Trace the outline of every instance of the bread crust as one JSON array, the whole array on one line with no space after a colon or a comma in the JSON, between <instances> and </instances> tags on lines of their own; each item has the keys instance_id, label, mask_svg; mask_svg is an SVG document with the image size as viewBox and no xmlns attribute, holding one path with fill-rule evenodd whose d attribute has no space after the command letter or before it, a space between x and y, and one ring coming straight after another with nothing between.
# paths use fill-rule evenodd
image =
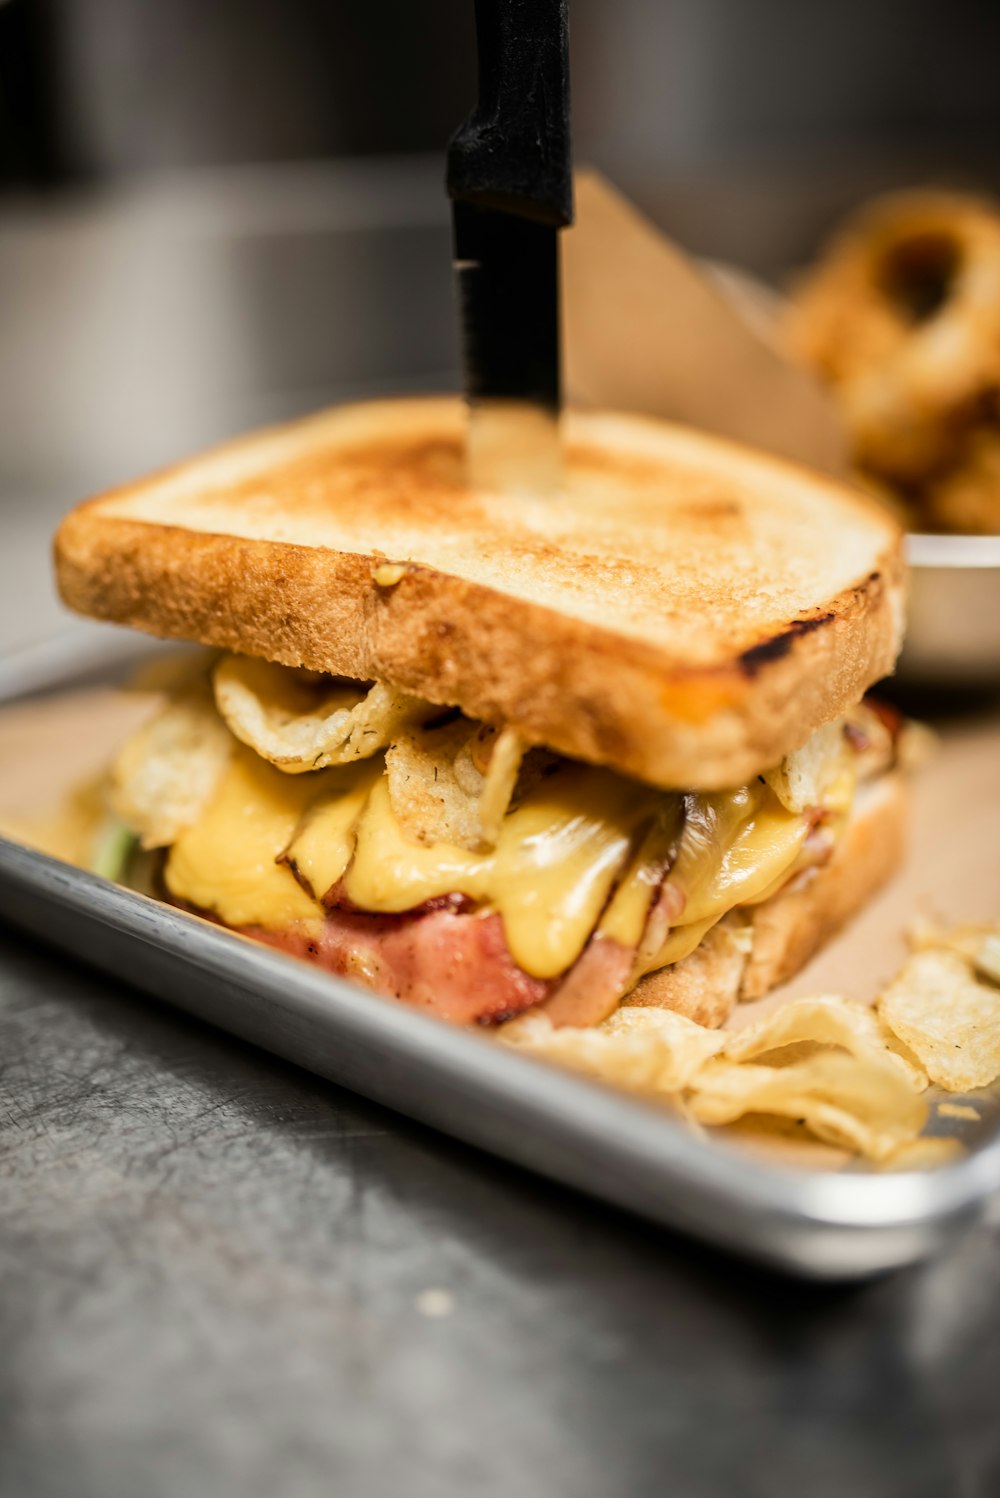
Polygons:
<instances>
[{"instance_id":1,"label":"bread crust","mask_svg":"<svg viewBox=\"0 0 1000 1498\"><path fill-rule=\"evenodd\" d=\"M903 858L906 826L906 790L900 772L891 772L860 791L861 799L828 863L811 871L762 904L718 923L691 955L671 967L647 975L624 1002L673 1010L713 1029L724 1024L739 1001L755 1000L795 975L892 875ZM735 932L747 915L751 917L749 949Z\"/></svg>"},{"instance_id":2,"label":"bread crust","mask_svg":"<svg viewBox=\"0 0 1000 1498\"><path fill-rule=\"evenodd\" d=\"M726 1022L736 1004L747 963L747 952L738 920L727 916L708 932L692 953L681 961L645 976L623 1002L627 1006L652 1007L672 1010L707 1028L719 1028Z\"/></svg>"},{"instance_id":3,"label":"bread crust","mask_svg":"<svg viewBox=\"0 0 1000 1498\"><path fill-rule=\"evenodd\" d=\"M712 506L742 509L734 525L753 526L752 504L718 497L740 491L740 473L753 475L751 501L772 474L775 484L864 531L863 568L845 587L789 618L768 613L766 588L748 626L731 596L689 600L671 616L670 599L634 575L642 560L584 556L572 555L591 616L566 610L569 585L546 601L546 567L563 565L567 548L547 545L528 529L502 535L514 568L529 569L531 586L517 593L413 559L387 569L385 555L169 523L174 508L199 496L200 463L80 506L65 519L56 538L56 568L61 597L76 611L171 638L186 639L318 671L386 680L432 701L459 706L472 717L513 725L526 739L668 788L715 789L738 783L778 760L892 669L900 642L903 568L900 536L858 496L790 465L640 418L577 418L589 440L588 463L606 461L627 475L629 460L649 464L656 444L693 451L708 480L685 497L685 532L697 555L711 555L718 524ZM236 528L247 515L241 488L253 477L254 442L267 473L284 449L318 442L292 429L235 446L227 501ZM594 619L592 606L602 590L622 618L632 599L655 622L632 634ZM692 657L691 639L701 617L709 630L725 614L740 645ZM431 456L460 456L451 402L429 401L426 426L445 432ZM426 507L445 525L447 494L434 493ZM350 469L353 449L344 448L325 461ZM226 456L218 454L200 461L209 476ZM413 481L430 489L436 480L415 469ZM292 506L287 475L277 500ZM622 528L630 527L629 505L623 501ZM405 494L392 513L406 514ZM791 561L777 555L775 572ZM391 524L384 545L394 547Z\"/></svg>"},{"instance_id":4,"label":"bread crust","mask_svg":"<svg viewBox=\"0 0 1000 1498\"><path fill-rule=\"evenodd\" d=\"M861 789L862 803L850 820L831 860L754 910L753 947L742 978L739 996L742 1001L756 1000L791 977L864 906L901 864L906 846L906 787L898 770Z\"/></svg>"}]
</instances>

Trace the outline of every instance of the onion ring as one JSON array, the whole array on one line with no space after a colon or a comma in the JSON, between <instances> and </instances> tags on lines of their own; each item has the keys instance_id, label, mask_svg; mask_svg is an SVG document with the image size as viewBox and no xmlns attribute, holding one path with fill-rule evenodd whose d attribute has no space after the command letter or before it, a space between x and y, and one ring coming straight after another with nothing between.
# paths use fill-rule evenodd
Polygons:
<instances>
[{"instance_id":1,"label":"onion ring","mask_svg":"<svg viewBox=\"0 0 1000 1498\"><path fill-rule=\"evenodd\" d=\"M1000 422L992 426L983 426L973 430L966 442L959 460L949 469L927 485L924 497L927 521L937 530L971 534L1000 534Z\"/></svg>"},{"instance_id":2,"label":"onion ring","mask_svg":"<svg viewBox=\"0 0 1000 1498\"><path fill-rule=\"evenodd\" d=\"M984 400L1000 382L1000 206L961 194L921 192L893 195L870 204L834 241L818 267L801 285L789 315L787 335L791 350L835 389L859 465L884 479L905 484L920 483L955 460Z\"/></svg>"}]
</instances>

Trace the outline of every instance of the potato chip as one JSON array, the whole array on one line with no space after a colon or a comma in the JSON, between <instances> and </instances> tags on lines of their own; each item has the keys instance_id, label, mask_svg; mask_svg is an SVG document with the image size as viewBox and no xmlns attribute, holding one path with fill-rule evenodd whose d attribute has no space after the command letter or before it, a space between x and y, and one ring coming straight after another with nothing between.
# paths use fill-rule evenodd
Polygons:
<instances>
[{"instance_id":1,"label":"potato chip","mask_svg":"<svg viewBox=\"0 0 1000 1498\"><path fill-rule=\"evenodd\" d=\"M917 915L909 921L905 929L905 939L910 949L916 951L946 946L956 933L946 933L935 921L924 915Z\"/></svg>"},{"instance_id":2,"label":"potato chip","mask_svg":"<svg viewBox=\"0 0 1000 1498\"><path fill-rule=\"evenodd\" d=\"M862 1006L827 998L794 1002L758 1024L736 1036L703 1027L669 1010L621 1008L599 1028L553 1028L545 1014L524 1015L503 1028L501 1038L508 1043L612 1085L671 1101L692 1122L708 1126L728 1125L752 1115L758 1125L781 1119L804 1125L815 1138L882 1163L919 1134L927 1118L927 1105L917 1094L918 1079L909 1066L887 1051L876 1016ZM751 1058L772 1056L772 1065Z\"/></svg>"},{"instance_id":3,"label":"potato chip","mask_svg":"<svg viewBox=\"0 0 1000 1498\"><path fill-rule=\"evenodd\" d=\"M885 719L866 702L862 701L845 715L845 731L852 747L855 766L859 781L864 782L873 780L893 767L899 760L903 729L893 729Z\"/></svg>"},{"instance_id":4,"label":"potato chip","mask_svg":"<svg viewBox=\"0 0 1000 1498\"><path fill-rule=\"evenodd\" d=\"M503 1042L584 1073L603 1082L647 1094L675 1095L690 1084L707 1061L724 1047L726 1038L721 1032L709 1030L670 1010L621 1010L600 1028L554 1028L545 1014L529 1014L506 1024L499 1033Z\"/></svg>"},{"instance_id":5,"label":"potato chip","mask_svg":"<svg viewBox=\"0 0 1000 1498\"><path fill-rule=\"evenodd\" d=\"M895 1171L922 1171L938 1169L953 1163L967 1152L959 1140L953 1138L924 1136L905 1143L880 1163L885 1169Z\"/></svg>"},{"instance_id":6,"label":"potato chip","mask_svg":"<svg viewBox=\"0 0 1000 1498\"><path fill-rule=\"evenodd\" d=\"M205 679L174 699L127 739L112 768L110 798L115 813L139 836L145 849L168 846L199 818L212 796L233 751L233 739L215 709L209 683Z\"/></svg>"},{"instance_id":7,"label":"potato chip","mask_svg":"<svg viewBox=\"0 0 1000 1498\"><path fill-rule=\"evenodd\" d=\"M436 727L410 730L399 735L386 753L386 774L393 813L403 830L412 838L427 845L442 842L473 850L479 848L482 832L479 816L479 802L485 779L472 760L471 745L479 727L463 717Z\"/></svg>"},{"instance_id":8,"label":"potato chip","mask_svg":"<svg viewBox=\"0 0 1000 1498\"><path fill-rule=\"evenodd\" d=\"M945 930L929 919L919 917L910 923L906 933L908 943L913 950L918 951L933 949L952 951L974 966L980 963L984 953L988 955L992 942L1000 949L1000 928L994 923L967 923Z\"/></svg>"},{"instance_id":9,"label":"potato chip","mask_svg":"<svg viewBox=\"0 0 1000 1498\"><path fill-rule=\"evenodd\" d=\"M919 1135L928 1115L927 1105L900 1071L836 1050L824 1050L782 1066L769 1066L751 1062L734 1062L724 1057L709 1062L695 1077L687 1103L692 1116L705 1125L725 1125L754 1112L802 1120L817 1138L853 1151L875 1161L887 1160L901 1146Z\"/></svg>"},{"instance_id":10,"label":"potato chip","mask_svg":"<svg viewBox=\"0 0 1000 1498\"><path fill-rule=\"evenodd\" d=\"M799 813L821 805L825 796L841 773L849 755L841 719L817 729L802 747L789 754L777 767L765 773L764 778L787 811Z\"/></svg>"},{"instance_id":11,"label":"potato chip","mask_svg":"<svg viewBox=\"0 0 1000 1498\"><path fill-rule=\"evenodd\" d=\"M991 933L984 938L978 948L973 958L973 965L978 975L995 984L1000 985L1000 934Z\"/></svg>"},{"instance_id":12,"label":"potato chip","mask_svg":"<svg viewBox=\"0 0 1000 1498\"><path fill-rule=\"evenodd\" d=\"M212 676L217 709L234 735L285 773L302 773L367 758L385 748L400 730L439 710L382 682L371 686L298 671L266 661L230 655L219 661Z\"/></svg>"},{"instance_id":13,"label":"potato chip","mask_svg":"<svg viewBox=\"0 0 1000 1498\"><path fill-rule=\"evenodd\" d=\"M915 773L923 768L935 758L940 748L940 740L938 735L929 725L908 718L899 731L895 744L896 758L899 767L908 774Z\"/></svg>"},{"instance_id":14,"label":"potato chip","mask_svg":"<svg viewBox=\"0 0 1000 1498\"><path fill-rule=\"evenodd\" d=\"M683 1015L669 1010L631 1007L618 1009L603 1025L603 1033L615 1036L652 1036L661 1047L670 1048L675 1058L671 1066L671 1073L679 1078L678 1085L685 1085L695 1074L698 1065L725 1049L728 1039L725 1033L702 1026Z\"/></svg>"},{"instance_id":15,"label":"potato chip","mask_svg":"<svg viewBox=\"0 0 1000 1498\"><path fill-rule=\"evenodd\" d=\"M953 950L928 950L915 953L878 1002L878 1012L887 1027L907 1045L925 1068L931 1080L949 1091L962 1092L985 1086L1000 1076L1000 990L993 984L977 981L963 957Z\"/></svg>"},{"instance_id":16,"label":"potato chip","mask_svg":"<svg viewBox=\"0 0 1000 1498\"><path fill-rule=\"evenodd\" d=\"M934 1095L921 1096L933 1081L954 1092L986 1084L1000 1073L1000 985L975 981L973 963L991 960L997 927L977 926L947 934L923 929L917 939L936 943L913 957L875 1009L835 995L792 1000L736 1033L708 1030L668 1010L622 1007L598 1028L553 1028L546 1014L525 1015L504 1028L502 1038L509 1043L608 1083L668 1101L692 1126L807 1133L815 1140L858 1155L885 1170L926 1170L944 1167L962 1153L962 1145L953 1138L923 1137ZM937 1117L975 1121L980 1114L967 1104L935 1103Z\"/></svg>"},{"instance_id":17,"label":"potato chip","mask_svg":"<svg viewBox=\"0 0 1000 1498\"><path fill-rule=\"evenodd\" d=\"M731 1035L726 1048L726 1058L736 1061L752 1061L767 1057L772 1053L807 1044L841 1049L861 1060L885 1065L898 1071L916 1092L928 1086L928 1075L918 1064L888 1046L884 1030L873 1010L865 1005L835 995L791 1000L756 1023Z\"/></svg>"},{"instance_id":18,"label":"potato chip","mask_svg":"<svg viewBox=\"0 0 1000 1498\"><path fill-rule=\"evenodd\" d=\"M938 1116L946 1118L967 1121L979 1121L981 1117L978 1109L969 1105L946 1102L940 1102L937 1107Z\"/></svg>"},{"instance_id":19,"label":"potato chip","mask_svg":"<svg viewBox=\"0 0 1000 1498\"><path fill-rule=\"evenodd\" d=\"M526 746L515 730L508 727L498 733L492 745L478 809L483 841L486 846L493 846L497 840L502 820L511 802L518 781Z\"/></svg>"},{"instance_id":20,"label":"potato chip","mask_svg":"<svg viewBox=\"0 0 1000 1498\"><path fill-rule=\"evenodd\" d=\"M399 735L386 754L386 773L394 815L410 836L425 844L444 842L472 851L485 851L494 845L515 788L525 746L515 732L507 728L498 734L492 728L461 717L438 727L415 727Z\"/></svg>"}]
</instances>

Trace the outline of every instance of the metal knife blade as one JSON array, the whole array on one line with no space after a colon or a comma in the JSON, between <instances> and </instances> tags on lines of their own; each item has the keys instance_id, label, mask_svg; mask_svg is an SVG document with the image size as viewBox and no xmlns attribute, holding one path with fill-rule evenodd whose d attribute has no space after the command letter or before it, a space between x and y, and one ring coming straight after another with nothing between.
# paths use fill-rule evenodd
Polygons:
<instances>
[{"instance_id":1,"label":"metal knife blade","mask_svg":"<svg viewBox=\"0 0 1000 1498\"><path fill-rule=\"evenodd\" d=\"M480 95L478 104L449 145L448 190L453 200L454 256L469 423L467 453L473 482L484 487L552 489L559 477L558 413L561 401L557 230L572 220L568 89L567 0L476 0Z\"/></svg>"}]
</instances>

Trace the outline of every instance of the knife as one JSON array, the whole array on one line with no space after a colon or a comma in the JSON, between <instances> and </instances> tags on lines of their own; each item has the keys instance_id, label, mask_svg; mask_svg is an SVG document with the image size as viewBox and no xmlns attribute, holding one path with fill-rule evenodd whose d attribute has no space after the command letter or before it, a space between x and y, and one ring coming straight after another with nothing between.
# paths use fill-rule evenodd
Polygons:
<instances>
[{"instance_id":1,"label":"knife","mask_svg":"<svg viewBox=\"0 0 1000 1498\"><path fill-rule=\"evenodd\" d=\"M561 401L559 306L558 231L573 221L569 105L567 0L475 0L480 99L448 145L447 186L453 205L454 264L461 327L465 393L469 415L467 457L473 484L503 490L551 490L559 483L560 461L558 418Z\"/></svg>"}]
</instances>

